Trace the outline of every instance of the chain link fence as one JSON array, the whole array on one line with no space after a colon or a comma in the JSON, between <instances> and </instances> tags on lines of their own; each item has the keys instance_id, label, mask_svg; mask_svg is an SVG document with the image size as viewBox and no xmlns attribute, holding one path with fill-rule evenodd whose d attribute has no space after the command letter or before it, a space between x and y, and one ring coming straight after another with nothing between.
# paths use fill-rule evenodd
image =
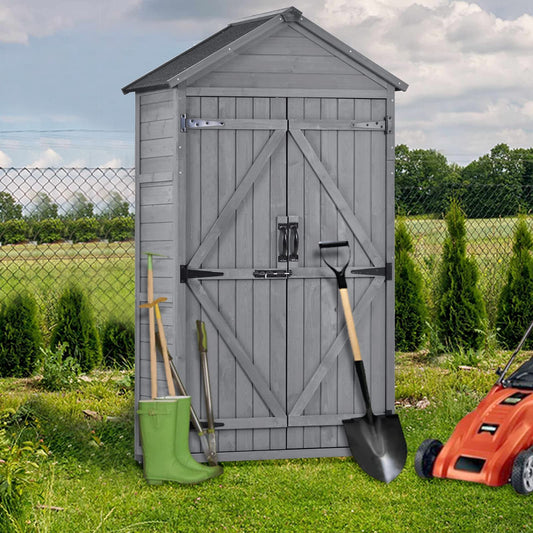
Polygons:
<instances>
[{"instance_id":1,"label":"chain link fence","mask_svg":"<svg viewBox=\"0 0 533 533\"><path fill-rule=\"evenodd\" d=\"M52 320L55 303L64 288L70 283L77 283L87 290L96 315L100 321L113 315L134 320L134 198L135 194L134 169L114 168L77 169L71 168L0 168L0 301L14 292L29 291L35 296L47 321Z\"/></svg>"},{"instance_id":2,"label":"chain link fence","mask_svg":"<svg viewBox=\"0 0 533 533\"><path fill-rule=\"evenodd\" d=\"M88 292L97 316L101 320L113 315L134 319L134 169L8 168L0 170L0 299L12 292L29 290L38 300L47 318L62 290L70 282L80 283ZM443 186L436 188L407 187L396 190L396 213L406 221L415 245L414 258L426 281L427 294L430 300L446 234L444 215L451 197L458 198L468 218L466 224L469 255L475 259L480 271L480 282L490 316L494 311L498 296L505 279L511 251L513 233L519 212L533 208L533 188L522 186L518 189L501 183L497 185ZM527 215L527 219L533 226L533 219Z\"/></svg>"},{"instance_id":3,"label":"chain link fence","mask_svg":"<svg viewBox=\"0 0 533 533\"><path fill-rule=\"evenodd\" d=\"M531 230L533 230L533 218L531 214L533 195L533 186L501 184L493 185L479 185L443 186L436 188L407 187L396 190L396 215L405 221L413 239L414 249L413 257L424 277L427 294L431 304L433 288L435 284L442 252L442 246L447 233L444 217L451 198L457 198L467 217L466 224L467 254L477 263L480 276L480 286L486 303L489 319L494 319L498 297L505 282L512 249L513 235L518 219L518 213L523 213Z\"/></svg>"}]
</instances>

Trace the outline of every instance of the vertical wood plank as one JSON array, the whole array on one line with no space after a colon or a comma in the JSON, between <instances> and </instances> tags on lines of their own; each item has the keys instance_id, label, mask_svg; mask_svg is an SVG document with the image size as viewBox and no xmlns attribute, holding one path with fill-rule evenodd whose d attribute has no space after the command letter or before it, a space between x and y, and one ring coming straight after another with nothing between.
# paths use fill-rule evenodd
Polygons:
<instances>
[{"instance_id":1,"label":"vertical wood plank","mask_svg":"<svg viewBox=\"0 0 533 533\"><path fill-rule=\"evenodd\" d=\"M254 268L263 268L270 263L270 207L269 203L270 195L270 161L264 168L254 184L252 194L253 223L252 228L252 242L253 264ZM277 281L253 281L253 359L255 365L271 386L270 371L270 322L277 318L271 316L270 301L270 287ZM253 115L255 119L270 118L270 100L266 98L254 98L253 109ZM253 436L253 449L270 449L269 429L255 429ZM253 154L254 160L270 136L270 131L253 131ZM258 394L254 390L253 401L253 417L259 417L269 416L269 411Z\"/></svg>"},{"instance_id":2,"label":"vertical wood plank","mask_svg":"<svg viewBox=\"0 0 533 533\"><path fill-rule=\"evenodd\" d=\"M303 381L305 386L321 363L321 325L323 308L321 296L322 290L322 284L328 284L330 280L309 279L304 281L304 289L305 299L303 320L305 325L304 352L305 356ZM318 244L322 237L321 228L321 185L315 173L306 159L304 165L305 199L304 217L305 221L305 232L303 240L305 267L312 267L320 266L320 256L317 252ZM304 98L304 119L319 119L321 111L320 98ZM305 427L303 436L305 448L320 448L320 427ZM309 131L304 133L307 139L317 154L321 153L321 135L319 131ZM304 410L305 415L320 414L320 388Z\"/></svg>"},{"instance_id":3,"label":"vertical wood plank","mask_svg":"<svg viewBox=\"0 0 533 533\"><path fill-rule=\"evenodd\" d=\"M269 282L270 286L269 296L270 300L270 352L269 357L270 365L271 389L273 393L280 401L282 405L286 405L287 391L286 351L287 327L287 281L277 281ZM278 216L286 214L286 146L283 142L272 156L270 163L270 191L269 210L270 218L268 222L270 247L268 265L271 269L277 266L277 234L276 221ZM285 449L287 445L287 429L270 429L270 449ZM286 98L272 98L270 113L272 119L286 118Z\"/></svg>"},{"instance_id":4,"label":"vertical wood plank","mask_svg":"<svg viewBox=\"0 0 533 533\"><path fill-rule=\"evenodd\" d=\"M322 289L322 298L323 318L321 322L322 329L321 346L321 353L324 354L337 336L337 309L341 308L337 301L338 299L336 287L333 283L328 284L324 283ZM337 131L322 131L321 161L338 186L337 157ZM335 414L337 410L337 369L335 365L323 380L321 387L321 414ZM327 240L335 240L338 232L337 219L337 210L331 199L322 190L321 207L322 239ZM334 447L337 443L337 428L333 426L321 427L321 447ZM326 99L321 100L321 119L337 119L337 99Z\"/></svg>"},{"instance_id":5,"label":"vertical wood plank","mask_svg":"<svg viewBox=\"0 0 533 533\"><path fill-rule=\"evenodd\" d=\"M253 320L251 295L253 286L253 281L239 281L236 285L236 329L237 337L249 354L252 354L253 342ZM236 268L252 267L252 232L253 214L251 196L249 193L236 212ZM236 186L240 183L253 161L253 132L240 130L236 132ZM249 418L253 416L253 387L241 368L237 364L236 371L236 408L238 418ZM236 118L251 118L253 114L253 98L238 98L236 104ZM238 450L253 450L253 430L249 430L239 430L236 436Z\"/></svg>"},{"instance_id":6,"label":"vertical wood plank","mask_svg":"<svg viewBox=\"0 0 533 533\"><path fill-rule=\"evenodd\" d=\"M354 185L354 212L367 234L371 236L371 174L372 170L371 151L371 134L367 132L355 132L354 169L355 174ZM371 376L370 331L371 323L369 311L360 319L357 330L362 356L367 373ZM371 120L371 101L366 99L356 99L355 104L355 121L362 121ZM358 301L366 289L368 283L365 279L354 280L354 301ZM356 264L367 264L368 259L358 243L354 242L353 252ZM364 413L360 391L356 386L354 397L354 413Z\"/></svg>"},{"instance_id":7,"label":"vertical wood plank","mask_svg":"<svg viewBox=\"0 0 533 533\"><path fill-rule=\"evenodd\" d=\"M386 114L392 117L393 131L387 135L387 149L386 201L386 261L394 265L395 205L395 121L394 105L395 93L391 88L388 93L386 108ZM392 271L393 279L387 283L386 290L386 373L385 409L389 411L394 411L395 401L395 321L394 317L395 297L395 291L394 266Z\"/></svg>"},{"instance_id":8,"label":"vertical wood plank","mask_svg":"<svg viewBox=\"0 0 533 533\"><path fill-rule=\"evenodd\" d=\"M305 317L304 312L304 280L293 279L287 282L287 320L288 324L287 347L287 402L288 412L292 409L304 387L304 341L305 337L304 332ZM302 216L304 212L304 158L293 139L289 136L287 164L289 170L287 182L287 215L300 215L299 228L300 237L306 235L305 226L306 219ZM304 98L289 98L288 103L288 119L302 119L304 112ZM287 448L303 448L303 428L288 428L287 433ZM299 252L300 257L306 252L303 247Z\"/></svg>"},{"instance_id":9,"label":"vertical wood plank","mask_svg":"<svg viewBox=\"0 0 533 533\"><path fill-rule=\"evenodd\" d=\"M202 218L201 189L201 135L186 134L187 157L185 178L186 194L186 215L187 219L185 252L186 256L186 264L200 244L202 227L201 222ZM187 287L186 292L186 304L182 325L185 365L185 373L181 373L182 367L178 364L178 371L184 382L188 393L191 397L191 402L200 417L205 415L201 384L201 378L198 351L195 330L195 320L201 318L201 312L200 305ZM187 97L187 114L194 116L199 116L201 112L201 97Z\"/></svg>"},{"instance_id":10,"label":"vertical wood plank","mask_svg":"<svg viewBox=\"0 0 533 533\"><path fill-rule=\"evenodd\" d=\"M385 413L386 352L386 288L389 283L385 283L372 303L372 314L371 343L372 357L371 390L374 412L379 413ZM386 223L387 219L386 206L386 135L377 135L374 131L371 136L372 177L371 181L372 221L372 241L383 257L386 257ZM372 101L371 118L375 120L379 117L385 116L386 110L386 100L377 99Z\"/></svg>"},{"instance_id":11,"label":"vertical wood plank","mask_svg":"<svg viewBox=\"0 0 533 533\"><path fill-rule=\"evenodd\" d=\"M203 240L218 216L219 210L219 187L218 172L219 168L218 131L202 130L198 132L191 132L191 135L199 132L201 139L200 157L201 181L201 193L200 202L202 214L201 223L201 235ZM218 409L219 385L218 379L219 357L219 348L222 342L215 327L206 313L202 309L201 316L195 316L192 324L194 333L196 332L195 320L200 319L205 322L208 344L209 367L211 376L211 391L214 402L214 408ZM218 115L218 97L203 97L201 103L200 116L212 117ZM218 268L218 246L214 246L210 252L205 258L202 264L203 268ZM206 283L202 286L215 304L220 308L220 303L218 291L218 282L213 283ZM207 417L205 410L205 401L202 406L203 419ZM197 346L194 355L198 360L199 354Z\"/></svg>"},{"instance_id":12,"label":"vertical wood plank","mask_svg":"<svg viewBox=\"0 0 533 533\"><path fill-rule=\"evenodd\" d=\"M220 340L219 345L218 378L218 400L215 404L218 408L218 418L232 418L236 416L236 364L234 356L224 342ZM222 131L218 132L218 215L235 190L236 186L235 135L235 130ZM220 236L218 243L218 268L235 268L236 234L235 229L235 218L227 226ZM235 289L236 281L214 281L218 285L219 305L219 310L233 328L235 334L236 314L236 294ZM235 118L236 105L234 97L219 98L217 116L221 118ZM235 431L218 431L218 445L221 450L236 449L236 438Z\"/></svg>"},{"instance_id":13,"label":"vertical wood plank","mask_svg":"<svg viewBox=\"0 0 533 533\"><path fill-rule=\"evenodd\" d=\"M338 186L351 209L354 210L354 154L355 132L349 131L338 131ZM338 383L337 381L338 413L351 413L353 408L354 394L354 372L352 355L349 343L346 343L337 359ZM337 239L342 240L348 240L352 251L351 264L357 264L357 258L353 254L355 239L341 215L337 215L338 232ZM338 99L338 120L355 119L355 105L353 99ZM355 293L355 283L354 279L349 279L347 284L353 309L357 301ZM345 326L345 319L342 312L338 312L337 328L339 332ZM337 430L338 443L345 443L345 431L341 425Z\"/></svg>"}]
</instances>

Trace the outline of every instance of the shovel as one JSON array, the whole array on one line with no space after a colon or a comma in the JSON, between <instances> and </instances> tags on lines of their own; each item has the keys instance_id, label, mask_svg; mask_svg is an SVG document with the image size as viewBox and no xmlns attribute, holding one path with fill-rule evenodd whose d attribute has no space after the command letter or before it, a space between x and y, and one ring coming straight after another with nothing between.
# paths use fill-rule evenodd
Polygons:
<instances>
[{"instance_id":1,"label":"shovel","mask_svg":"<svg viewBox=\"0 0 533 533\"><path fill-rule=\"evenodd\" d=\"M364 402L366 413L362 416L344 420L343 423L350 449L354 459L365 472L376 479L387 483L394 479L402 470L405 464L407 453L406 443L398 416L393 414L375 415L372 410L370 396L363 362L354 323L345 276L346 269L350 260L349 241L321 241L319 245L324 262L335 273L340 294L353 356L356 374ZM325 259L323 249L348 248L348 257L343 267L339 269L335 268Z\"/></svg>"}]
</instances>

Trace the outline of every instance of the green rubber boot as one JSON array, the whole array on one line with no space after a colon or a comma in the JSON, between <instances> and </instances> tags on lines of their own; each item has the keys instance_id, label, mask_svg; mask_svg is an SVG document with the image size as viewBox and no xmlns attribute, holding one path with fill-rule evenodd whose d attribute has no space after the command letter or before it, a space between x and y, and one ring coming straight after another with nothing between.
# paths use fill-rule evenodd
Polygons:
<instances>
[{"instance_id":1,"label":"green rubber boot","mask_svg":"<svg viewBox=\"0 0 533 533\"><path fill-rule=\"evenodd\" d=\"M164 481L172 481L191 484L198 483L217 476L223 471L220 467L211 467L197 463L190 454L188 441L190 418L190 397L183 396L170 399L140 400L138 411L143 452L143 460L145 479L151 484L160 484Z\"/></svg>"}]
</instances>

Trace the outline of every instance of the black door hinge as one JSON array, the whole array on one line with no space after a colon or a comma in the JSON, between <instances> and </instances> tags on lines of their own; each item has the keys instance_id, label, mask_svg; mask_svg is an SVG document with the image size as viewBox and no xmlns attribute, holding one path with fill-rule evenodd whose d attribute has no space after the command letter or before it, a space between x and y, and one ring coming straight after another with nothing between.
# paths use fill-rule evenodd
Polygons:
<instances>
[{"instance_id":1,"label":"black door hinge","mask_svg":"<svg viewBox=\"0 0 533 533\"><path fill-rule=\"evenodd\" d=\"M194 269L189 269L187 265L180 265L180 283L186 283L189 279L214 277L223 276L224 274L223 272L215 271L204 270Z\"/></svg>"},{"instance_id":2,"label":"black door hinge","mask_svg":"<svg viewBox=\"0 0 533 533\"><path fill-rule=\"evenodd\" d=\"M360 275L377 276L381 276L385 277L385 280L388 281L392 280L392 263L386 263L385 267L375 267L355 269L351 270L352 274Z\"/></svg>"}]
</instances>

